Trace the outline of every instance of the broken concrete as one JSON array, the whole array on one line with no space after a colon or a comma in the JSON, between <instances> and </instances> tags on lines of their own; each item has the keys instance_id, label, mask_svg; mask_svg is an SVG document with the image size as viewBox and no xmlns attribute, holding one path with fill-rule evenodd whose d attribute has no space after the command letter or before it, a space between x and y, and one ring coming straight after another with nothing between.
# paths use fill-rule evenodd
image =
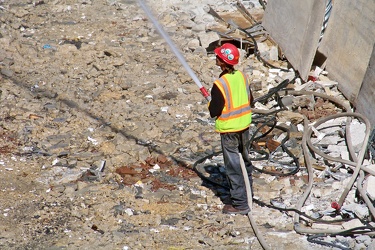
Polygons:
<instances>
[{"instance_id":1,"label":"broken concrete","mask_svg":"<svg viewBox=\"0 0 375 250\"><path fill-rule=\"evenodd\" d=\"M205 101L192 81L134 1L110 1L106 2L86 1L65 1L25 3L21 1L1 1L0 42L2 46L0 57L1 113L0 206L1 249L23 248L38 249L90 248L94 245L104 249L134 249L203 248L216 249L243 248L262 249L246 216L222 215L223 199L227 192L223 160L220 154L220 138L213 128L214 120L210 119ZM280 249L331 249L328 247L307 241L305 236L294 231L293 211L278 210L295 208L309 181L302 150L302 108L295 104L290 106L285 113L276 112L271 115L278 127L258 122L273 109L278 109L278 102L273 94L255 104L264 107L264 113L254 108L254 118L251 130L258 136L268 133L265 137L253 141L253 148L266 153L269 157L254 160L254 203L252 215L270 247ZM196 42L202 32L202 23L218 24L204 9L208 3L219 13L231 17L233 8L231 4L211 1L186 1L151 1L151 3L162 23L205 86L209 88L219 73L212 52ZM314 190L301 211L316 218L330 219L334 215L338 218L357 213L331 210L331 202L338 199L350 180L352 169L345 164L331 164L318 155L314 161ZM293 69L286 71L270 68L251 54L243 59L238 67L248 74L250 79L258 81L254 94L257 99L264 96L286 79L292 80L296 75ZM307 107L313 110L324 110L325 115L343 111L327 100L323 101L316 98ZM359 234L356 238L346 237L331 237L326 240L349 242L353 247L371 246L373 240ZM342 146L343 140L340 133L346 129L330 130L330 124L319 133L335 134L337 141L323 142L324 150L331 144ZM311 84L308 90L323 93L327 89L345 101L334 85L327 84L323 89L317 84ZM343 205L357 204L355 186L349 193ZM302 79L298 79L287 87L301 87ZM278 61L274 64L287 69L288 61ZM259 18L260 9L248 10ZM368 220L369 215L359 210L361 218ZM311 116L309 122L313 123L318 116ZM336 123L343 127L345 118ZM305 98L311 100L311 92ZM216 42L209 38L206 43Z\"/></svg>"}]
</instances>

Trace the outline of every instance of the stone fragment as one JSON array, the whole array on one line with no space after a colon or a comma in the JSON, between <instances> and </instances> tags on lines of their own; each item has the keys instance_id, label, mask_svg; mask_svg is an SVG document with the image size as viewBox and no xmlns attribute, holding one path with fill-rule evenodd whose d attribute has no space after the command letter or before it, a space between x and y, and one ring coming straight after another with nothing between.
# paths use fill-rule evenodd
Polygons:
<instances>
[{"instance_id":1,"label":"stone fragment","mask_svg":"<svg viewBox=\"0 0 375 250\"><path fill-rule=\"evenodd\" d=\"M13 71L9 69L3 68L1 68L0 73L5 76L8 77L12 77L13 75Z\"/></svg>"},{"instance_id":2,"label":"stone fragment","mask_svg":"<svg viewBox=\"0 0 375 250\"><path fill-rule=\"evenodd\" d=\"M364 226L360 220L358 219L354 219L343 223L342 225L344 229L348 230L352 228L358 227L362 227Z\"/></svg>"},{"instance_id":3,"label":"stone fragment","mask_svg":"<svg viewBox=\"0 0 375 250\"><path fill-rule=\"evenodd\" d=\"M207 29L208 24L206 23L196 23L192 28L191 30L194 32L198 33L205 32Z\"/></svg>"},{"instance_id":4,"label":"stone fragment","mask_svg":"<svg viewBox=\"0 0 375 250\"><path fill-rule=\"evenodd\" d=\"M369 244L367 249L370 250L375 250L375 240L371 240L373 241Z\"/></svg>"},{"instance_id":5,"label":"stone fragment","mask_svg":"<svg viewBox=\"0 0 375 250\"><path fill-rule=\"evenodd\" d=\"M67 185L64 191L64 194L69 197L70 197L74 196L75 190L76 192L76 187L75 187L72 185Z\"/></svg>"},{"instance_id":6,"label":"stone fragment","mask_svg":"<svg viewBox=\"0 0 375 250\"><path fill-rule=\"evenodd\" d=\"M275 61L277 61L279 59L278 54L278 48L275 46L271 46L270 51L269 49L269 54L270 60Z\"/></svg>"},{"instance_id":7,"label":"stone fragment","mask_svg":"<svg viewBox=\"0 0 375 250\"><path fill-rule=\"evenodd\" d=\"M366 193L370 196L368 197L372 200L375 200L375 176L371 175L370 176L366 178L365 184L364 187L366 191Z\"/></svg>"},{"instance_id":8,"label":"stone fragment","mask_svg":"<svg viewBox=\"0 0 375 250\"><path fill-rule=\"evenodd\" d=\"M290 122L295 125L296 125L302 122L303 120L303 115L301 115L301 114L289 111L280 111L282 112L278 112L277 115L278 121L284 123Z\"/></svg>"},{"instance_id":9,"label":"stone fragment","mask_svg":"<svg viewBox=\"0 0 375 250\"><path fill-rule=\"evenodd\" d=\"M251 87L252 91L257 91L262 90L262 81L260 80L253 80L251 83Z\"/></svg>"},{"instance_id":10,"label":"stone fragment","mask_svg":"<svg viewBox=\"0 0 375 250\"><path fill-rule=\"evenodd\" d=\"M187 46L190 50L195 51L199 46L200 48L200 43L198 39L193 39L189 41L187 45Z\"/></svg>"},{"instance_id":11,"label":"stone fragment","mask_svg":"<svg viewBox=\"0 0 375 250\"><path fill-rule=\"evenodd\" d=\"M328 145L327 150L331 152L339 152L339 153L343 151L347 151L347 146L342 146L338 145L334 144L336 145Z\"/></svg>"},{"instance_id":12,"label":"stone fragment","mask_svg":"<svg viewBox=\"0 0 375 250\"><path fill-rule=\"evenodd\" d=\"M359 152L361 148L365 137L366 125L363 123L358 123L352 122L350 125L350 136L354 150L356 151L354 152Z\"/></svg>"},{"instance_id":13,"label":"stone fragment","mask_svg":"<svg viewBox=\"0 0 375 250\"><path fill-rule=\"evenodd\" d=\"M293 99L293 103L294 107L304 108L308 108L308 110L314 110L315 101L313 96L312 95L309 95L305 96L298 96Z\"/></svg>"},{"instance_id":14,"label":"stone fragment","mask_svg":"<svg viewBox=\"0 0 375 250\"><path fill-rule=\"evenodd\" d=\"M350 213L354 213L358 218L363 219L364 219L369 216L369 210L367 206L362 204L352 203L351 204L343 205L341 209Z\"/></svg>"},{"instance_id":15,"label":"stone fragment","mask_svg":"<svg viewBox=\"0 0 375 250\"><path fill-rule=\"evenodd\" d=\"M314 223L314 225L313 223L311 227L312 229L329 230L335 230L339 231L344 229L343 228L341 225L329 224L322 224Z\"/></svg>"},{"instance_id":16,"label":"stone fragment","mask_svg":"<svg viewBox=\"0 0 375 250\"><path fill-rule=\"evenodd\" d=\"M216 32L209 32L205 33L200 33L198 36L199 41L201 46L206 49L207 48L211 45L210 44L220 39L220 38Z\"/></svg>"}]
</instances>

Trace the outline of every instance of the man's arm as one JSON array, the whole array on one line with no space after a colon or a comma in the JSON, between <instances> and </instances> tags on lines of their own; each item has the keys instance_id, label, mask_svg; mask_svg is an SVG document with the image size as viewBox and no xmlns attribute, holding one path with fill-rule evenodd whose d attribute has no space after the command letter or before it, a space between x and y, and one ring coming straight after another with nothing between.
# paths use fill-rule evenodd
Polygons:
<instances>
[{"instance_id":1,"label":"man's arm","mask_svg":"<svg viewBox=\"0 0 375 250\"><path fill-rule=\"evenodd\" d=\"M220 116L224 107L225 103L224 97L218 87L214 84L211 90L211 100L208 108L210 113L211 118L218 117Z\"/></svg>"}]
</instances>

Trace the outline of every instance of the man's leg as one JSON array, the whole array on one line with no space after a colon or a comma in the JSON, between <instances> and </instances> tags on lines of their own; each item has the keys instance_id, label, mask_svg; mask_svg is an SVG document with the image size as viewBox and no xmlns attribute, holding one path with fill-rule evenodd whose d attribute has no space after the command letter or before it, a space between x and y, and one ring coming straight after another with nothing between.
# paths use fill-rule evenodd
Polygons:
<instances>
[{"instance_id":1,"label":"man's leg","mask_svg":"<svg viewBox=\"0 0 375 250\"><path fill-rule=\"evenodd\" d=\"M252 196L254 196L253 191L253 181L252 176L253 166L251 161L249 158L249 145L250 139L249 130L247 129L242 133L241 138L240 145L240 149L246 168L249 179Z\"/></svg>"},{"instance_id":2,"label":"man's leg","mask_svg":"<svg viewBox=\"0 0 375 250\"><path fill-rule=\"evenodd\" d=\"M233 207L240 209L248 209L248 206L246 193L246 189L240 163L239 149L241 137L241 133L226 133L221 135L221 141L224 159L228 182L229 182L231 198Z\"/></svg>"}]
</instances>

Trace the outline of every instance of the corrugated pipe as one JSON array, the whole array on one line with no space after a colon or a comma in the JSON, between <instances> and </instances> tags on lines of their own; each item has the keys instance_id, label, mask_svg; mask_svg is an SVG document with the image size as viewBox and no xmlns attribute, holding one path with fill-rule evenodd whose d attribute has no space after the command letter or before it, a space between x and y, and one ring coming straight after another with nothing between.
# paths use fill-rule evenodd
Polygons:
<instances>
[{"instance_id":1,"label":"corrugated pipe","mask_svg":"<svg viewBox=\"0 0 375 250\"><path fill-rule=\"evenodd\" d=\"M240 164L243 176L244 176L244 180L247 194L248 205L250 209L250 211L247 215L249 219L250 223L257 238L259 242L263 249L267 250L270 249L259 230L256 224L256 222L251 213L252 209L252 194L251 190L250 183L244 161L242 157L241 153L239 153L240 160Z\"/></svg>"},{"instance_id":2,"label":"corrugated pipe","mask_svg":"<svg viewBox=\"0 0 375 250\"><path fill-rule=\"evenodd\" d=\"M325 117L315 122L314 126L315 128L327 121L331 119L348 116L349 117L355 117L360 119L364 121L366 125L366 132L365 137L358 159L356 163L345 161L348 164L356 166L354 172L350 181L345 188L339 200L339 204L341 207L343 203L355 180L356 180L361 169L367 146L369 136L370 132L370 124L367 118L360 114L351 112L346 112ZM307 124L307 120L305 117L305 128L302 141L302 146L304 153L306 166L308 171L308 185L302 197L300 198L296 208L297 210L301 210L302 207L311 191L313 183L313 171L309 156L309 151L308 144L312 150L323 157L331 160L344 161L344 160L333 157L326 155L312 146L310 139L312 132L312 128ZM339 234L345 231L340 230L320 229L312 229L301 227L299 220L299 214L295 214L294 219L294 228L296 232L303 234ZM373 205L364 198L373 216L375 215ZM375 235L375 232L370 232L363 234ZM361 195L367 196L362 190Z\"/></svg>"},{"instance_id":3,"label":"corrugated pipe","mask_svg":"<svg viewBox=\"0 0 375 250\"><path fill-rule=\"evenodd\" d=\"M335 118L348 116L349 117L356 117L364 121L366 125L365 137L362 146L362 147L357 160L355 154L351 157L356 161L353 162L339 158L327 155L313 146L311 140L308 140L307 143L310 149L321 156L327 159L338 162L344 162L349 165L355 166L354 171L350 180L339 200L338 205L341 207L343 204L346 197L353 185L358 176L359 172L361 169L367 146L370 133L371 133L371 125L368 119L364 116L358 113L341 113L325 117L317 121L314 125L315 128L327 121L331 119L335 119ZM309 127L307 136L310 138L313 130ZM347 134L347 141L351 141L350 135ZM375 218L375 213L372 213L374 218ZM373 207L372 203L369 208Z\"/></svg>"},{"instance_id":4,"label":"corrugated pipe","mask_svg":"<svg viewBox=\"0 0 375 250\"><path fill-rule=\"evenodd\" d=\"M284 93L284 95L311 95L329 100L338 106L343 108L346 112L324 117L314 123L315 128L327 121L335 118L347 116L346 127L346 132L348 148L354 162L330 156L325 154L312 145L311 140L312 129L309 125L307 118L304 118L304 131L302 139L302 147L306 166L308 173L308 184L303 194L296 205L296 210L301 210L311 191L313 184L313 170L309 155L310 155L310 150L328 160L339 162L355 167L353 175L350 181L345 188L338 202L339 206L341 207L347 195L358 176L360 169L374 175L374 171L362 165L365 154L370 133L371 126L367 118L360 114L351 112L350 106L334 97L321 93L310 91L281 90L277 93ZM366 125L366 129L364 141L359 155L357 159L352 146L352 142L350 136L350 123L353 117L363 120ZM335 230L320 230L301 227L299 220L299 215L297 212L294 217L294 227L296 232L303 234L339 234L345 231ZM373 217L375 217L375 209L361 185L359 185L358 189L365 201ZM360 174L358 181L358 183L362 183L363 179ZM375 232L367 232L368 235L375 235ZM253 109L254 114L258 112Z\"/></svg>"}]
</instances>

